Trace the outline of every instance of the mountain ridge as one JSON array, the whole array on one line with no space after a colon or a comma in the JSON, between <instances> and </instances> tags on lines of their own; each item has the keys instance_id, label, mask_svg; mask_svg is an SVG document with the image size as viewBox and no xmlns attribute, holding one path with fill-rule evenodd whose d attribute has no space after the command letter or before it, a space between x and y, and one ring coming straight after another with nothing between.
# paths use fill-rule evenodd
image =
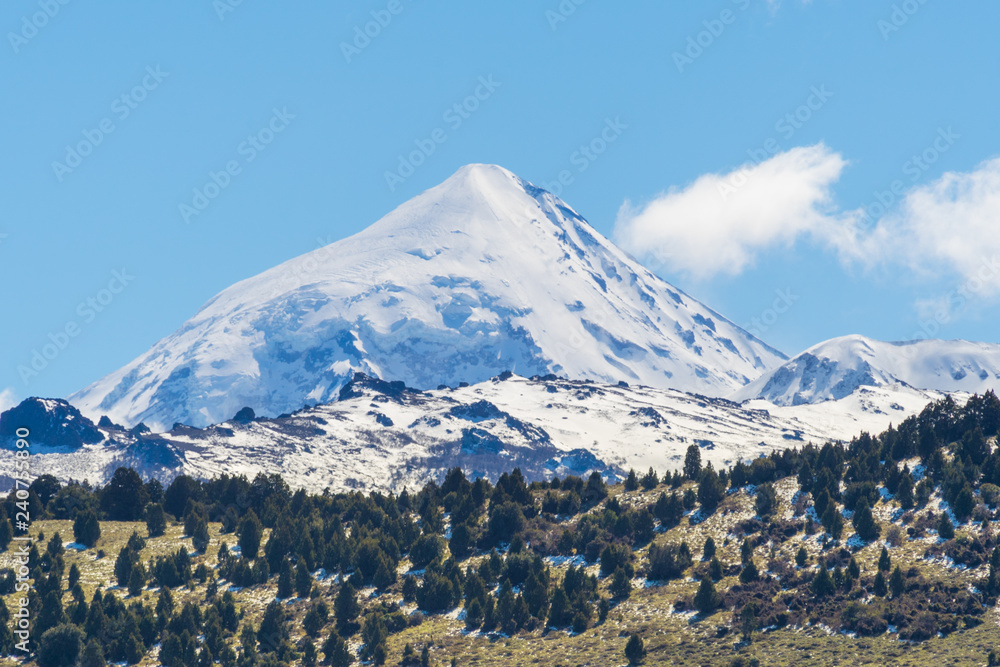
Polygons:
<instances>
[{"instance_id":1,"label":"mountain ridge","mask_svg":"<svg viewBox=\"0 0 1000 667\"><path fill-rule=\"evenodd\" d=\"M924 340L885 342L858 335L851 335L831 339L815 345L731 394L730 398L737 401L761 399L785 406L839 399L851 394L859 388L900 384L923 390L950 392L981 393L1000 389L1000 345L962 340Z\"/></svg>"},{"instance_id":2,"label":"mountain ridge","mask_svg":"<svg viewBox=\"0 0 1000 667\"><path fill-rule=\"evenodd\" d=\"M129 426L142 421L162 429L177 421L199 427L223 420L245 405L272 416L300 407L303 403L330 401L356 371L397 379L417 388L480 381L506 370L528 375L555 373L573 378L613 382L621 380L718 396L730 393L788 357L656 276L606 239L564 201L495 165L467 165L443 183L405 203L363 231L234 284L208 301L192 318L137 359L69 398L92 418L104 414Z\"/></svg>"}]
</instances>

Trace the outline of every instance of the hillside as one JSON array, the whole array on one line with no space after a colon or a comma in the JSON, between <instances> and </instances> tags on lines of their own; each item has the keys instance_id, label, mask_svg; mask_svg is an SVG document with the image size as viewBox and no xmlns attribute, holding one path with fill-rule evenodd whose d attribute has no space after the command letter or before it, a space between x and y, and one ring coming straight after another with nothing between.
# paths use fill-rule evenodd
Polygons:
<instances>
[{"instance_id":1,"label":"hillside","mask_svg":"<svg viewBox=\"0 0 1000 667\"><path fill-rule=\"evenodd\" d=\"M642 639L645 664L718 665L953 664L985 664L1000 635L996 605L1000 587L1000 547L991 526L1000 500L1000 453L996 446L1000 404L992 394L959 407L946 398L877 437L858 437L847 446L789 450L718 474L690 448L682 470L666 476L638 475L610 488L595 477L526 486L518 473L502 476L495 485L467 480L459 471L411 496L292 494L277 476L198 483L183 477L165 490L124 470L99 494L39 479L30 502L51 516L31 529L40 542L30 570L38 594L31 605L39 624L68 619L58 632L97 637L110 660L146 646L140 664L194 665L207 649L224 664L311 664L329 654L338 665L363 657L377 664L420 664L424 648L430 665L621 665L631 636ZM146 523L109 520L134 517L139 495L168 512L184 514L182 525L168 521L163 536L144 539ZM79 523L86 536L88 506L102 513L101 533L93 547L67 543ZM102 621L92 621L94 592L101 584ZM63 583L75 564L80 582ZM113 585L115 576L127 581L132 592ZM13 564L10 552L0 555L0 567ZM3 595L8 613L17 596ZM252 528L258 514L264 528Z\"/></svg>"}]
</instances>

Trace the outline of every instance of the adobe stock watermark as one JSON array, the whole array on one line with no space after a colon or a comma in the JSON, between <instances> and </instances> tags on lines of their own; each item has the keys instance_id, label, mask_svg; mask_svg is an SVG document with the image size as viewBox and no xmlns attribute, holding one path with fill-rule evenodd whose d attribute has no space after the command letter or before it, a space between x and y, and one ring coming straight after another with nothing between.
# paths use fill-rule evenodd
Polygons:
<instances>
[{"instance_id":1,"label":"adobe stock watermark","mask_svg":"<svg viewBox=\"0 0 1000 667\"><path fill-rule=\"evenodd\" d=\"M146 72L139 84L114 99L110 105L111 116L107 116L98 122L95 127L84 129L82 133L82 139L65 147L65 155L62 161L53 161L51 166L57 179L61 184L65 177L83 164L84 160L94 152L117 128L115 120L123 122L146 100L150 92L157 89L169 75L158 66L146 66Z\"/></svg>"},{"instance_id":2,"label":"adobe stock watermark","mask_svg":"<svg viewBox=\"0 0 1000 667\"><path fill-rule=\"evenodd\" d=\"M339 47L347 63L350 64L354 58L358 56L372 44L392 22L394 18L404 11L405 6L401 0L389 0L384 8L370 11L372 19L361 25L356 25L353 30L353 36L350 42L341 41Z\"/></svg>"},{"instance_id":3,"label":"adobe stock watermark","mask_svg":"<svg viewBox=\"0 0 1000 667\"><path fill-rule=\"evenodd\" d=\"M70 0L38 0L37 5L40 9L30 15L22 16L20 30L16 32L8 31L8 39L15 54L16 54L33 39L59 14L63 6L69 4Z\"/></svg>"},{"instance_id":4,"label":"adobe stock watermark","mask_svg":"<svg viewBox=\"0 0 1000 667\"><path fill-rule=\"evenodd\" d=\"M565 23L576 11L578 7L584 4L587 0L561 0L556 8L546 10L545 17L552 31L557 30L560 24Z\"/></svg>"},{"instance_id":5,"label":"adobe stock watermark","mask_svg":"<svg viewBox=\"0 0 1000 667\"><path fill-rule=\"evenodd\" d=\"M69 346L70 342L81 334L86 326L93 323L133 281L135 277L127 272L126 268L111 271L111 278L104 287L78 304L75 310L75 317L70 319L56 331L48 333L46 342L31 351L29 355L30 359L28 363L19 365L17 371L24 385L28 386L31 380L37 377Z\"/></svg>"},{"instance_id":6,"label":"adobe stock watermark","mask_svg":"<svg viewBox=\"0 0 1000 667\"><path fill-rule=\"evenodd\" d=\"M834 97L834 93L828 90L825 84L810 87L810 92L804 102L793 111L785 114L776 121L774 127L784 140L789 140L825 106L830 99ZM751 169L782 152L782 147L776 138L771 137L764 141L761 148L747 150L750 161L718 184L717 188L723 200L725 200L748 182Z\"/></svg>"},{"instance_id":7,"label":"adobe stock watermark","mask_svg":"<svg viewBox=\"0 0 1000 667\"><path fill-rule=\"evenodd\" d=\"M569 162L575 169L563 169L556 176L554 181L542 183L541 187L557 196L561 195L565 187L573 184L577 174L582 174L622 136L628 125L621 121L620 116L613 118L608 117L599 133L589 141L581 145L570 155Z\"/></svg>"},{"instance_id":8,"label":"adobe stock watermark","mask_svg":"<svg viewBox=\"0 0 1000 667\"><path fill-rule=\"evenodd\" d=\"M721 37L728 27L736 22L738 16L732 9L726 8L721 11L717 18L709 19L702 22L703 29L696 33L688 36L686 45L683 51L674 51L672 55L673 61L679 72L681 74L705 53ZM751 0L731 0L739 11L744 11L751 5Z\"/></svg>"},{"instance_id":9,"label":"adobe stock watermark","mask_svg":"<svg viewBox=\"0 0 1000 667\"><path fill-rule=\"evenodd\" d=\"M270 120L256 132L247 136L236 148L237 157L228 161L220 171L208 171L208 179L202 186L193 188L191 201L178 204L179 213L185 224L189 224L192 218L199 215L230 186L234 178L242 173L245 166L253 162L275 139L280 134L286 130L290 123L297 117L284 107L280 109L274 108Z\"/></svg>"},{"instance_id":10,"label":"adobe stock watermark","mask_svg":"<svg viewBox=\"0 0 1000 667\"><path fill-rule=\"evenodd\" d=\"M949 127L945 128L938 128L935 138L927 147L904 162L900 171L908 177L911 184L919 181L923 175L952 148L962 136ZM901 179L894 179L885 190L878 189L873 192L873 199L861 207L861 214L855 217L852 223L856 230L865 230L873 228L893 207L905 197L907 190L907 183Z\"/></svg>"},{"instance_id":11,"label":"adobe stock watermark","mask_svg":"<svg viewBox=\"0 0 1000 667\"><path fill-rule=\"evenodd\" d=\"M933 313L921 320L919 329L911 335L911 340L922 340L934 338L948 325L960 316L975 302L994 292L1000 275L1000 257L995 255L989 258L984 258L976 271L966 278L964 282L936 299L930 300L937 305L933 309Z\"/></svg>"},{"instance_id":12,"label":"adobe stock watermark","mask_svg":"<svg viewBox=\"0 0 1000 667\"><path fill-rule=\"evenodd\" d=\"M887 42L892 34L901 30L909 21L926 4L928 0L903 0L903 2L892 4L892 11L887 19L879 19L876 24L883 38L883 40Z\"/></svg>"},{"instance_id":13,"label":"adobe stock watermark","mask_svg":"<svg viewBox=\"0 0 1000 667\"><path fill-rule=\"evenodd\" d=\"M212 6L220 22L224 21L226 19L226 15L236 11L237 8L242 5L244 0L213 0Z\"/></svg>"},{"instance_id":14,"label":"adobe stock watermark","mask_svg":"<svg viewBox=\"0 0 1000 667\"><path fill-rule=\"evenodd\" d=\"M443 112L442 118L448 129L441 127L435 128L427 137L414 140L415 149L406 154L398 154L398 164L394 171L385 170L384 175L389 191L393 192L416 172L417 168L424 164L429 157L435 153L438 147L449 139L449 131L456 131L481 107L482 103L491 98L502 83L495 80L492 74L478 77L478 84L472 93L459 102L454 103Z\"/></svg>"},{"instance_id":15,"label":"adobe stock watermark","mask_svg":"<svg viewBox=\"0 0 1000 667\"><path fill-rule=\"evenodd\" d=\"M742 327L752 335L761 339L765 333L777 323L784 314L788 313L800 297L792 292L790 288L774 290L775 298L768 307L762 310L758 316L751 318L750 323Z\"/></svg>"}]
</instances>

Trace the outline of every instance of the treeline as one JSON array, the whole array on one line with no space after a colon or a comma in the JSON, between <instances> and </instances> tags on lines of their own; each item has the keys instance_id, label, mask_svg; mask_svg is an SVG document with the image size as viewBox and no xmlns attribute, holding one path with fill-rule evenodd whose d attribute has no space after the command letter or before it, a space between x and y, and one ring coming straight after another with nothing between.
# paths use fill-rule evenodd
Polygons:
<instances>
[{"instance_id":1,"label":"treeline","mask_svg":"<svg viewBox=\"0 0 1000 667\"><path fill-rule=\"evenodd\" d=\"M529 483L517 469L495 481L467 478L460 468L410 494L293 492L279 475L225 476L204 482L182 475L165 487L122 467L102 489L39 476L28 492L32 517L73 520L74 540L90 549L100 544L100 520L145 521L148 537L162 536L170 520L181 522L197 553L209 546L208 523L220 523L224 534L216 568L209 568L184 545L168 556L144 559L145 539L137 533L117 555L114 572L120 590L98 591L88 603L73 567L65 573L61 538L53 535L43 553L34 547L28 561L34 588L29 596L42 667L79 659L137 662L158 642L163 665L350 664L355 658L347 643L356 636L362 644L358 657L381 665L387 658L387 638L428 615L464 606L467 629L508 634L553 628L579 632L603 622L614 605L632 595L632 577L641 574L655 583L693 575L701 582L696 596L675 604L707 614L721 607L733 610L733 623L751 637L757 623L779 625L819 621L865 634L892 625L914 640L972 623L1000 592L1000 553L992 537L951 539L940 548L952 556L991 564L980 594L935 588L916 572L888 566L865 574L841 542L847 518L861 541L877 540L885 531L871 512L886 493L906 511L924 505L935 491L947 501L958 522L994 519L1000 494L1000 453L989 443L1000 428L1000 401L990 392L960 407L948 397L878 436L863 434L847 445L829 444L780 451L720 472L702 462L698 446L689 448L681 471L630 473L620 494L612 494L599 474ZM723 562L710 538L694 553L687 543L651 546L646 557L637 560L636 550L690 515L692 523L718 510L729 490L753 486L757 516L734 527L731 536L741 544L740 562ZM758 562L764 546L823 530L826 548L814 569L803 549L798 563ZM220 582L237 587L277 586L277 596L258 624L249 623L232 592L220 593ZM780 520L774 482L795 476L799 488L793 521ZM914 521L906 530L912 537L933 529L945 538L954 528L945 512L931 525ZM9 544L16 500L8 497L0 514L0 548ZM294 640L286 599L298 597L309 605ZM204 592L203 602L175 608L171 592L181 586ZM140 603L138 596L149 586L161 587L155 605ZM429 653L409 647L405 664L427 663ZM565 572L551 568L552 557L576 558ZM422 612L408 615L393 601L400 595ZM0 577L0 592L11 592L15 579L9 570ZM0 628L0 653L10 653L12 638ZM715 588L723 578L738 575L738 583L723 591ZM881 602L861 607L853 602L872 594ZM583 563L599 563L599 578L587 573ZM374 597L359 598L363 588L374 588ZM4 630L10 612L0 607ZM411 567L399 576L404 558Z\"/></svg>"}]
</instances>

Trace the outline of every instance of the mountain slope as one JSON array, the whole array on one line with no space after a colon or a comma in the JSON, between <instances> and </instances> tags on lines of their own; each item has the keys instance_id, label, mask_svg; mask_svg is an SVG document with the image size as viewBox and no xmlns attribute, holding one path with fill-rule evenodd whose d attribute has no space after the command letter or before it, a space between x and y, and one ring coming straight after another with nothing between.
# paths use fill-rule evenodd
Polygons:
<instances>
[{"instance_id":1,"label":"mountain slope","mask_svg":"<svg viewBox=\"0 0 1000 667\"><path fill-rule=\"evenodd\" d=\"M610 478L619 478L629 469L680 470L687 446L698 444L703 458L720 468L792 446L848 439L863 431L878 432L916 412L941 395L898 386L861 389L843 400L816 405L777 407L764 403L741 406L730 401L653 388L560 379L553 376L526 378L505 374L471 386L421 391L358 374L339 391L338 400L274 418L254 418L248 411L205 430L181 425L166 433L152 433L140 427L128 430L104 418L96 428L101 440L76 438L75 432L93 433L96 427L71 406L32 398L0 417L0 422L21 423L25 415L35 415L30 424L33 468L61 478L106 482L120 464L167 482L181 472L208 479L224 473L248 475L278 472L292 485L317 491L361 489L394 490L417 487L432 479L440 482L448 468L460 465L468 474L492 477L518 466L529 480L597 471ZM13 474L14 457L0 457L0 484ZM0 448L14 448L13 438L0 438Z\"/></svg>"},{"instance_id":2,"label":"mountain slope","mask_svg":"<svg viewBox=\"0 0 1000 667\"><path fill-rule=\"evenodd\" d=\"M221 292L178 330L131 363L71 397L72 402L94 418L105 413L118 422L164 428L176 422L200 426L227 419L244 405L271 416L312 403L330 401L356 370L421 388L483 380L509 369L523 375L554 373L576 379L619 380L717 395L726 395L787 358L645 269L603 237L561 200L497 166L469 165L443 183L404 204L361 233L289 261Z\"/></svg>"},{"instance_id":3,"label":"mountain slope","mask_svg":"<svg viewBox=\"0 0 1000 667\"><path fill-rule=\"evenodd\" d=\"M953 392L981 393L1000 389L1000 345L963 341L923 340L904 342L883 342L855 335L832 339L816 345L740 389L730 396L733 400L763 399L778 405L797 405L844 398L860 387L884 386L900 383L919 389Z\"/></svg>"}]
</instances>

